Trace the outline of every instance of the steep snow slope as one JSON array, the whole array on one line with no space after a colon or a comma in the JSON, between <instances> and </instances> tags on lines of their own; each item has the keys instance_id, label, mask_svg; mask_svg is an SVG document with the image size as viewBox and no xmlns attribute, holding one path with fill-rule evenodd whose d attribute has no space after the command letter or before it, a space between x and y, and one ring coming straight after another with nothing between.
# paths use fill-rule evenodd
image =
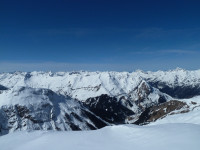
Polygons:
<instances>
[{"instance_id":1,"label":"steep snow slope","mask_svg":"<svg viewBox=\"0 0 200 150\"><path fill-rule=\"evenodd\" d=\"M10 132L21 130L86 130L95 129L109 125L104 121L96 116L81 104L80 102L65 96L57 94L52 91L48 89L42 89L38 88L36 89L28 87L14 87L14 88L4 91L0 94L0 134L6 134Z\"/></svg>"},{"instance_id":2,"label":"steep snow slope","mask_svg":"<svg viewBox=\"0 0 200 150\"><path fill-rule=\"evenodd\" d=\"M0 137L1 150L42 150L46 149L51 150L64 150L68 149L73 150L131 150L129 149L140 150L189 150L187 149L195 150L199 150L200 144L199 140L200 138L200 125L188 124L164 124L166 125L144 126L140 127L140 126L131 125L127 126L123 125L106 127L102 129L93 131L83 131L61 132L43 132L39 131L35 132L17 132Z\"/></svg>"}]
</instances>

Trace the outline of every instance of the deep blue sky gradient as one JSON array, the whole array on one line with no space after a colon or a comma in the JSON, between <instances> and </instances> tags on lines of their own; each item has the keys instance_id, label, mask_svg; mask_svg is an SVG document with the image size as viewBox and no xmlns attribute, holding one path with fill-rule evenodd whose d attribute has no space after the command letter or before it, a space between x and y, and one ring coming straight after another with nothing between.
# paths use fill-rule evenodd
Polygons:
<instances>
[{"instance_id":1,"label":"deep blue sky gradient","mask_svg":"<svg viewBox=\"0 0 200 150\"><path fill-rule=\"evenodd\" d=\"M0 71L10 71L19 70L23 71L42 70L48 69L58 71L73 70L104 70L131 71L137 69L149 70L166 69L181 67L188 69L200 69L200 2L197 0L142 0L135 1L119 0L18 0L0 0ZM23 67L26 65L31 67Z\"/></svg>"}]
</instances>

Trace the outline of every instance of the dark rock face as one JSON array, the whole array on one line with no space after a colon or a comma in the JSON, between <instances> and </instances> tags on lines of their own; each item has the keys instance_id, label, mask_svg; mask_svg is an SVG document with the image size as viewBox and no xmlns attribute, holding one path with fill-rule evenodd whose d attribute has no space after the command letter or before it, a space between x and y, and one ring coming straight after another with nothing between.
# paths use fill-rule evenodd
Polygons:
<instances>
[{"instance_id":1,"label":"dark rock face","mask_svg":"<svg viewBox=\"0 0 200 150\"><path fill-rule=\"evenodd\" d=\"M160 91L169 95L175 98L191 98L195 96L200 95L200 84L196 84L195 86L190 86L186 85L184 86L174 85L174 88L170 87L165 83L161 82L149 82L150 85L154 87L159 89Z\"/></svg>"},{"instance_id":2,"label":"dark rock face","mask_svg":"<svg viewBox=\"0 0 200 150\"><path fill-rule=\"evenodd\" d=\"M31 78L31 73L29 72L28 71L24 77L24 81L25 81Z\"/></svg>"},{"instance_id":3,"label":"dark rock face","mask_svg":"<svg viewBox=\"0 0 200 150\"><path fill-rule=\"evenodd\" d=\"M8 90L8 88L2 85L0 85L0 91L3 90Z\"/></svg>"},{"instance_id":4,"label":"dark rock face","mask_svg":"<svg viewBox=\"0 0 200 150\"><path fill-rule=\"evenodd\" d=\"M135 119L135 117L138 117L138 113L139 114L144 111L149 107L155 105L166 102L167 98L165 94L157 92L157 91L146 82L145 81L141 81L136 88L131 91L126 95L116 96L118 97L112 97L108 95L104 94L96 97L87 99L83 104L86 107L97 116L99 116L99 117L107 122L114 124L123 124ZM149 95L154 92L158 95L158 99L151 100L153 99Z\"/></svg>"},{"instance_id":5,"label":"dark rock face","mask_svg":"<svg viewBox=\"0 0 200 150\"><path fill-rule=\"evenodd\" d=\"M104 121L99 117L95 115L95 114L88 111L84 111L83 117L84 116L85 116L89 118L93 123L94 124L86 123L91 130L98 129L102 128L108 125L110 125Z\"/></svg>"},{"instance_id":6,"label":"dark rock face","mask_svg":"<svg viewBox=\"0 0 200 150\"><path fill-rule=\"evenodd\" d=\"M90 98L85 101L84 105L91 111L96 115L103 119L104 120L110 123L118 124L123 123L125 123L125 119L129 116L134 114L134 112L123 105L120 99L118 100L117 98L108 96L109 95L101 95L101 96L94 98Z\"/></svg>"},{"instance_id":7,"label":"dark rock face","mask_svg":"<svg viewBox=\"0 0 200 150\"><path fill-rule=\"evenodd\" d=\"M137 90L138 96L139 100L138 98L139 101L143 101L152 91L153 90L151 86L150 88L146 82L142 82L139 86Z\"/></svg>"},{"instance_id":8,"label":"dark rock face","mask_svg":"<svg viewBox=\"0 0 200 150\"><path fill-rule=\"evenodd\" d=\"M149 86L146 82L141 82L137 88L135 89L137 94L138 99L136 100L132 100L135 101L136 105L142 110L144 110L146 106L144 107L142 104L147 98L150 93L153 92L153 88Z\"/></svg>"},{"instance_id":9,"label":"dark rock face","mask_svg":"<svg viewBox=\"0 0 200 150\"><path fill-rule=\"evenodd\" d=\"M174 114L173 111L183 109L181 108L186 108L178 113L184 113L189 111L189 106L184 102L179 101L175 100L171 100L171 101L160 104L156 106L152 106L148 108L143 112L141 114L139 117L139 118L134 124L140 125L144 124L148 124L149 123L157 120L157 119L165 117L167 114L171 114L170 115Z\"/></svg>"},{"instance_id":10,"label":"dark rock face","mask_svg":"<svg viewBox=\"0 0 200 150\"><path fill-rule=\"evenodd\" d=\"M13 105L15 106L8 106L10 107L4 106L3 105L0 109L0 134L5 134L9 132L11 129L12 131L24 129L30 130L28 129L35 130L39 130L44 128L43 125L51 121L51 112L52 106L48 105L43 105L39 108L29 107L17 105ZM48 130L52 129L51 125L50 127L49 125L47 129Z\"/></svg>"}]
</instances>

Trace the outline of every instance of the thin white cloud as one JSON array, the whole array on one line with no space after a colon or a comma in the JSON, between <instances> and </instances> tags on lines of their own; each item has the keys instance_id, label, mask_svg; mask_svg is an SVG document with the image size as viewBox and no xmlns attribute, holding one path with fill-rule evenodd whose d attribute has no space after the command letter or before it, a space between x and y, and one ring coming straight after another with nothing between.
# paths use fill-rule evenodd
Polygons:
<instances>
[{"instance_id":1,"label":"thin white cloud","mask_svg":"<svg viewBox=\"0 0 200 150\"><path fill-rule=\"evenodd\" d=\"M141 54L139 55L146 54L196 54L200 52L192 50L187 50L175 49L171 49L169 50L162 50L148 51L139 51L131 52L131 54Z\"/></svg>"},{"instance_id":2,"label":"thin white cloud","mask_svg":"<svg viewBox=\"0 0 200 150\"><path fill-rule=\"evenodd\" d=\"M171 49L173 50L161 50L156 52L163 53L169 53L182 54L192 54L199 53L197 51L189 50L173 49L175 50Z\"/></svg>"}]
</instances>

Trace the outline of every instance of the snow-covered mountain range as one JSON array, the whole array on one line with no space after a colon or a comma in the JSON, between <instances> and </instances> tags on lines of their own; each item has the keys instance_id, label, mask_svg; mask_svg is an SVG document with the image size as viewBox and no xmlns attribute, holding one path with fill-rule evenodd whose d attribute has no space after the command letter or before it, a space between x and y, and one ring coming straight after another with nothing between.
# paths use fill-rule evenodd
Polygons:
<instances>
[{"instance_id":1,"label":"snow-covered mountain range","mask_svg":"<svg viewBox=\"0 0 200 150\"><path fill-rule=\"evenodd\" d=\"M58 72L54 73L50 72L25 72L3 73L0 74L0 134L6 134L18 130L84 130L97 129L107 125L129 123L144 124L158 120L170 114L185 113L193 110L194 107L199 107L199 102L197 101L188 100L188 103L180 100L180 98L189 98L200 95L200 70L189 71L178 68L177 69L168 71L144 72L139 70L131 73L127 72L87 72L83 71L77 72Z\"/></svg>"}]
</instances>

